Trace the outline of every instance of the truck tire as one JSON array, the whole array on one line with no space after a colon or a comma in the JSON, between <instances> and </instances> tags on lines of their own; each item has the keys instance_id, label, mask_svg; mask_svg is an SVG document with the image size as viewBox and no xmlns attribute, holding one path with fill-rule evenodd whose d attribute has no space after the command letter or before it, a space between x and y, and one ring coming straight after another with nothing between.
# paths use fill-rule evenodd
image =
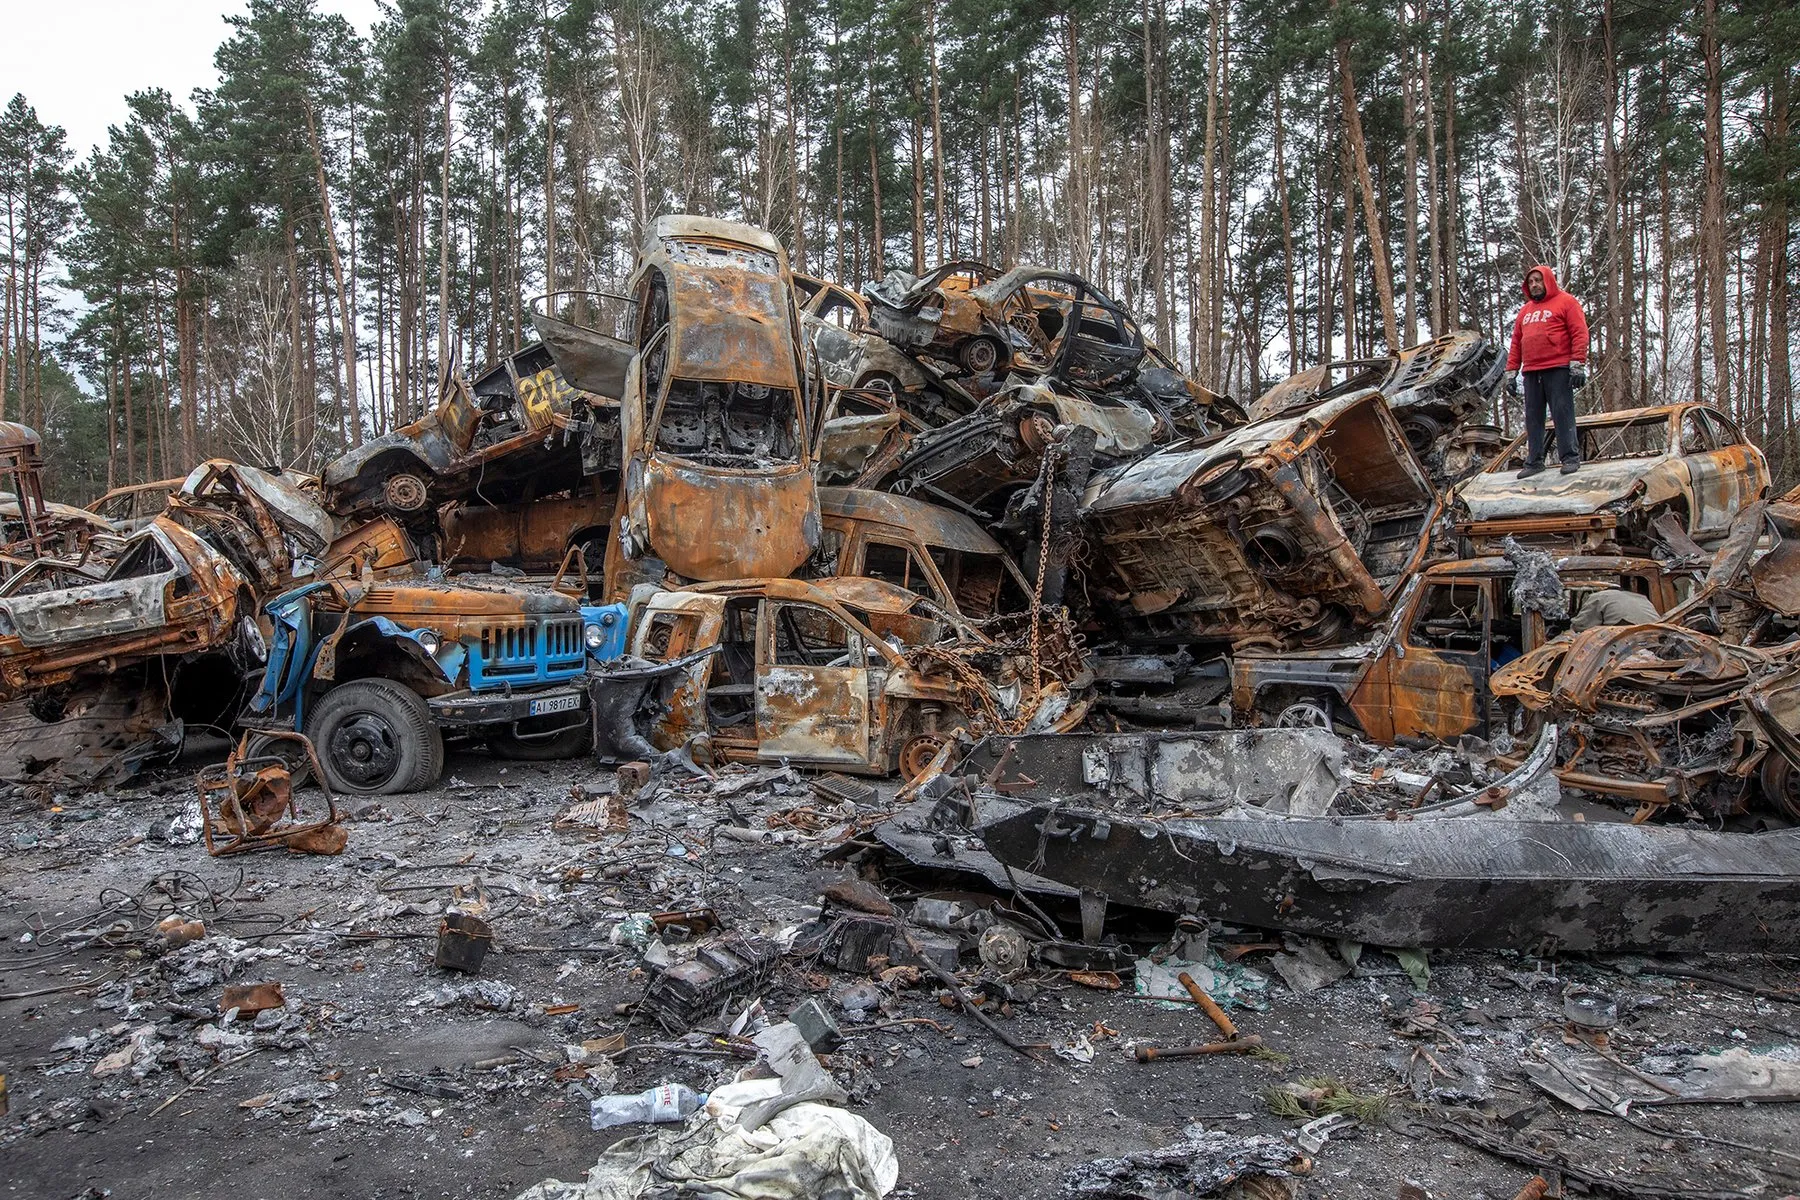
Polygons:
<instances>
[{"instance_id":1,"label":"truck tire","mask_svg":"<svg viewBox=\"0 0 1800 1200\"><path fill-rule=\"evenodd\" d=\"M331 789L348 794L389 795L421 790L435 782L443 768L443 741L422 696L388 679L368 678L343 683L325 694L314 708L306 726Z\"/></svg>"}]
</instances>

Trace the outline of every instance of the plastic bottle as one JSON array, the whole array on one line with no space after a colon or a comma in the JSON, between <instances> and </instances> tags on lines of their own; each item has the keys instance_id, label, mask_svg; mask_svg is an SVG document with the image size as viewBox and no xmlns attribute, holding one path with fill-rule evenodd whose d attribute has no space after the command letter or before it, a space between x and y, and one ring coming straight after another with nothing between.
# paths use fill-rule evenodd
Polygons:
<instances>
[{"instance_id":1,"label":"plastic bottle","mask_svg":"<svg viewBox=\"0 0 1800 1200\"><path fill-rule=\"evenodd\" d=\"M695 1092L682 1084L664 1083L643 1093L632 1095L617 1094L594 1099L590 1105L590 1126L595 1131L631 1123L677 1123L698 1109L707 1100L707 1094Z\"/></svg>"}]
</instances>

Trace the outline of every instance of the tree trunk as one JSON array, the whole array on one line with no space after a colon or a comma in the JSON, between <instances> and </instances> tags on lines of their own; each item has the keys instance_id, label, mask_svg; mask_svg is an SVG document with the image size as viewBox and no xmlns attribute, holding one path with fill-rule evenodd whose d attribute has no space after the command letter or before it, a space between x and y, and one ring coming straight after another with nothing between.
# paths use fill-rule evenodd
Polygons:
<instances>
[{"instance_id":1,"label":"tree trunk","mask_svg":"<svg viewBox=\"0 0 1800 1200\"><path fill-rule=\"evenodd\" d=\"M1090 245L1086 221L1086 181L1084 177L1083 126L1081 109L1078 20L1072 10L1065 17L1065 59L1067 83L1067 130L1068 152L1067 176L1070 259L1070 270L1079 274L1088 272Z\"/></svg>"},{"instance_id":2,"label":"tree trunk","mask_svg":"<svg viewBox=\"0 0 1800 1200\"><path fill-rule=\"evenodd\" d=\"M1197 350L1199 382L1206 387L1218 387L1215 333L1206 326L1215 307L1212 296L1217 215L1216 157L1218 148L1218 105L1222 81L1220 56L1221 38L1220 0L1210 0L1208 8L1207 57L1207 89L1200 184L1201 190L1200 262L1198 268L1195 329L1204 342Z\"/></svg>"},{"instance_id":3,"label":"tree trunk","mask_svg":"<svg viewBox=\"0 0 1800 1200\"><path fill-rule=\"evenodd\" d=\"M1362 205L1377 294L1380 303L1385 341L1389 352L1394 352L1400 344L1389 258L1369 166L1366 145L1357 106L1355 87L1349 56L1350 46L1348 39L1340 39L1337 44L1337 57L1344 110L1344 126L1362 197Z\"/></svg>"},{"instance_id":4,"label":"tree trunk","mask_svg":"<svg viewBox=\"0 0 1800 1200\"><path fill-rule=\"evenodd\" d=\"M1409 47L1406 53L1403 74L1404 174L1403 197L1405 298L1403 344L1409 348L1417 343L1418 307L1418 141L1416 113L1417 77L1415 52Z\"/></svg>"},{"instance_id":5,"label":"tree trunk","mask_svg":"<svg viewBox=\"0 0 1800 1200\"><path fill-rule=\"evenodd\" d=\"M450 360L451 294L450 262L451 214L449 189L452 142L453 103L451 61L447 55L442 65L443 142L440 173L439 289L438 324L438 356L437 369L440 380L449 378L452 368Z\"/></svg>"},{"instance_id":6,"label":"tree trunk","mask_svg":"<svg viewBox=\"0 0 1800 1200\"><path fill-rule=\"evenodd\" d=\"M357 392L356 359L356 335L332 211L328 183L312 105L309 98L304 107L308 139L314 156L324 232L337 301L344 375L344 403L350 419L350 437L353 445L360 445L362 440L361 415Z\"/></svg>"},{"instance_id":7,"label":"tree trunk","mask_svg":"<svg viewBox=\"0 0 1800 1200\"><path fill-rule=\"evenodd\" d=\"M941 264L945 259L944 235L945 225L944 203L945 185L942 148L943 140L941 119L940 78L938 51L937 0L928 0L928 23L930 86L930 110L932 154L935 252L936 261ZM985 164L985 129L983 135L983 151Z\"/></svg>"},{"instance_id":8,"label":"tree trunk","mask_svg":"<svg viewBox=\"0 0 1800 1200\"><path fill-rule=\"evenodd\" d=\"M1724 138L1722 123L1723 78L1719 32L1718 0L1702 0L1701 46L1705 77L1704 158L1704 206L1702 218L1702 243L1705 253L1705 271L1714 375L1713 386L1714 402L1730 412L1733 390L1730 370L1727 318L1724 221L1725 187Z\"/></svg>"}]
</instances>

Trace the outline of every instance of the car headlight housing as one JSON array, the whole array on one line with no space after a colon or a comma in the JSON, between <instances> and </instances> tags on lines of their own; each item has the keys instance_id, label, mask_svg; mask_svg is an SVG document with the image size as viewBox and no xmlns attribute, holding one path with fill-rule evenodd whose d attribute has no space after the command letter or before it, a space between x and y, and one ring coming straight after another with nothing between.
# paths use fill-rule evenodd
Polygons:
<instances>
[{"instance_id":1,"label":"car headlight housing","mask_svg":"<svg viewBox=\"0 0 1800 1200\"><path fill-rule=\"evenodd\" d=\"M416 641L427 654L434 656L438 653L442 643L441 635L437 631L429 629L417 630L414 635Z\"/></svg>"},{"instance_id":2,"label":"car headlight housing","mask_svg":"<svg viewBox=\"0 0 1800 1200\"><path fill-rule=\"evenodd\" d=\"M606 640L606 632L599 623L590 622L584 626L584 639L587 649L592 652L596 652L600 650Z\"/></svg>"}]
</instances>

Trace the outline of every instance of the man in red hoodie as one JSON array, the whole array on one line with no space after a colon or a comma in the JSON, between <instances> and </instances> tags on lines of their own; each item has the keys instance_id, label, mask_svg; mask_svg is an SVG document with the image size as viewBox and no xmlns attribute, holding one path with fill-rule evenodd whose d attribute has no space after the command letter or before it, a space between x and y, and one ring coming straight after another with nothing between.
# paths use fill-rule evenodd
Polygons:
<instances>
[{"instance_id":1,"label":"man in red hoodie","mask_svg":"<svg viewBox=\"0 0 1800 1200\"><path fill-rule=\"evenodd\" d=\"M1516 317L1507 363L1507 386L1512 395L1519 395L1521 370L1528 449L1527 465L1517 473L1523 479L1543 471L1546 442L1545 418L1547 409L1556 432L1557 448L1563 475L1577 471L1581 464L1576 428L1574 393L1585 385L1589 332L1581 303L1559 287L1551 267L1540 264L1529 269L1522 286L1527 300Z\"/></svg>"}]
</instances>

